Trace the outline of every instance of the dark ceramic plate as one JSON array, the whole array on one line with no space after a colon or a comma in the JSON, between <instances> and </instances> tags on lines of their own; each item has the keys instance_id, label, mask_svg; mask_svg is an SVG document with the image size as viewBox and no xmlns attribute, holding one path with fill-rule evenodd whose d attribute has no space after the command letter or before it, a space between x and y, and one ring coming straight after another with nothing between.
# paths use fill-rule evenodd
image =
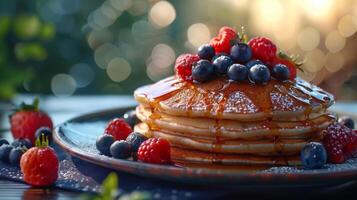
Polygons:
<instances>
[{"instance_id":1,"label":"dark ceramic plate","mask_svg":"<svg viewBox=\"0 0 357 200\"><path fill-rule=\"evenodd\" d=\"M159 165L148 164L129 160L115 159L98 154L98 152L95 147L95 141L97 136L103 133L106 123L112 118L121 116L124 112L132 108L128 107L109 110L83 115L70 120L56 128L54 136L56 143L72 156L78 159L104 167L122 172L130 173L142 176L184 183L197 184L222 184L232 186L243 186L268 187L306 187L341 184L357 180L357 158L349 160L347 163L339 165L327 165L325 169L311 170L306 170L289 167L275 167L267 170L259 171L224 171L209 169L182 168L173 166Z\"/></svg>"}]
</instances>

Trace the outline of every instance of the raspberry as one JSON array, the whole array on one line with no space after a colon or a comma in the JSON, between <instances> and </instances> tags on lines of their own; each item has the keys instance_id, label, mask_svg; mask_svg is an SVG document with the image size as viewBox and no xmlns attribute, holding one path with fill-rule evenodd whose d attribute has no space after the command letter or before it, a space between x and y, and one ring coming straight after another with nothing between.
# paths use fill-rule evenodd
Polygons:
<instances>
[{"instance_id":1,"label":"raspberry","mask_svg":"<svg viewBox=\"0 0 357 200\"><path fill-rule=\"evenodd\" d=\"M117 140L125 140L130 133L132 132L132 128L130 126L124 119L120 118L115 118L109 122L105 130L105 133L111 135Z\"/></svg>"},{"instance_id":2,"label":"raspberry","mask_svg":"<svg viewBox=\"0 0 357 200\"><path fill-rule=\"evenodd\" d=\"M328 155L329 162L334 163L343 163L357 152L357 132L352 130L345 126L338 123L334 123L330 125L329 125L325 131L325 134L323 139L323 143L327 151Z\"/></svg>"},{"instance_id":3,"label":"raspberry","mask_svg":"<svg viewBox=\"0 0 357 200\"><path fill-rule=\"evenodd\" d=\"M254 37L256 38L252 38L248 43L248 45L252 48L253 56L256 59L258 59L266 63L274 59L275 55L276 55L277 49L276 45L269 39L264 37Z\"/></svg>"},{"instance_id":4,"label":"raspberry","mask_svg":"<svg viewBox=\"0 0 357 200\"><path fill-rule=\"evenodd\" d=\"M47 114L43 112L38 109L39 100L35 99L33 103L34 104L27 104L23 103L21 104L19 109L17 109L15 113L13 113L10 117L11 130L12 134L15 139L28 139L33 143L34 143L36 130L40 128L41 127L47 127L52 130L53 126L52 120L51 119Z\"/></svg>"},{"instance_id":5,"label":"raspberry","mask_svg":"<svg viewBox=\"0 0 357 200\"><path fill-rule=\"evenodd\" d=\"M36 186L47 186L51 185L55 183L58 177L59 162L56 154L54 150L50 147L48 147L48 140L41 142L38 138L36 141L36 147L31 148L25 153L21 157L20 164L21 170L24 176L23 178L25 182L31 185Z\"/></svg>"},{"instance_id":6,"label":"raspberry","mask_svg":"<svg viewBox=\"0 0 357 200\"><path fill-rule=\"evenodd\" d=\"M238 38L238 36L234 29L233 29L229 27L222 27L219 31L219 32L218 36L211 39L210 44L215 50L216 55L217 54L223 52L229 54L230 54L230 51L231 47Z\"/></svg>"},{"instance_id":7,"label":"raspberry","mask_svg":"<svg viewBox=\"0 0 357 200\"><path fill-rule=\"evenodd\" d=\"M138 159L144 162L158 164L167 164L171 163L170 147L170 143L166 140L161 138L150 138L141 144L138 150Z\"/></svg>"},{"instance_id":8,"label":"raspberry","mask_svg":"<svg viewBox=\"0 0 357 200\"><path fill-rule=\"evenodd\" d=\"M190 54L181 54L176 60L175 64L175 68L176 76L180 78L185 81L192 81L192 67L196 62L200 60L199 56L198 55Z\"/></svg>"},{"instance_id":9,"label":"raspberry","mask_svg":"<svg viewBox=\"0 0 357 200\"><path fill-rule=\"evenodd\" d=\"M276 65L281 64L285 65L288 69L290 73L290 80L294 80L296 78L297 74L297 69L295 68L297 68L293 62L289 60L280 58L281 57L276 56L270 63L269 61L269 65L268 65L272 71L272 68Z\"/></svg>"}]
</instances>

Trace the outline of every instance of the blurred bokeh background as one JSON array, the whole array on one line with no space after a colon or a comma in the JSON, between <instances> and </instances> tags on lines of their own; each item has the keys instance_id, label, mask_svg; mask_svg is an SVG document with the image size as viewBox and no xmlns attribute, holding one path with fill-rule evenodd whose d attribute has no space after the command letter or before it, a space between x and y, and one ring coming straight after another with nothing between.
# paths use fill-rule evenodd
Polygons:
<instances>
[{"instance_id":1,"label":"blurred bokeh background","mask_svg":"<svg viewBox=\"0 0 357 200\"><path fill-rule=\"evenodd\" d=\"M185 52L195 52L198 46L208 42L224 24L239 29L243 26L250 37L261 35L269 37L282 49L305 59L304 72L298 72L302 77L317 84L336 95L338 100L357 100L357 0L202 0L184 0L168 1L146 0L13 0L11 1L0 1L0 100L8 100L17 93L50 94L57 96L66 96L82 94L131 94L138 86L158 80L173 73L173 64L177 56Z\"/></svg>"}]
</instances>

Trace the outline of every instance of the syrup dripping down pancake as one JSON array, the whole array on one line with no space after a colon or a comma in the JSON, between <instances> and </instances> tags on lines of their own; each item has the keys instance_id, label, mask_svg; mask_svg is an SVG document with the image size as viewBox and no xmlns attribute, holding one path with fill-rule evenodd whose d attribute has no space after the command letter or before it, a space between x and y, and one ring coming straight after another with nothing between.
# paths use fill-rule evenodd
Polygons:
<instances>
[{"instance_id":1,"label":"syrup dripping down pancake","mask_svg":"<svg viewBox=\"0 0 357 200\"><path fill-rule=\"evenodd\" d=\"M160 113L159 111L154 111L156 118L150 119L152 115L152 111L148 108L142 106L138 106L136 112L139 119L144 122L150 121L150 122L156 129L170 131L180 133L181 136L201 138L212 138L217 136L216 134L219 130L221 140L224 140L238 138L249 140L256 140L262 138L270 138L274 137L285 138L312 138L318 131L327 127L334 119L331 115L321 115L320 117L310 120L306 120L302 122L274 121L248 122L242 122L234 120L226 120L228 119L219 120L219 124L217 124L217 120L208 118L191 118L168 115L164 113Z\"/></svg>"},{"instance_id":2,"label":"syrup dripping down pancake","mask_svg":"<svg viewBox=\"0 0 357 200\"><path fill-rule=\"evenodd\" d=\"M134 93L134 97L140 104L157 109L166 114L178 116L193 117L206 117L218 119L233 119L241 121L256 121L270 119L281 119L290 120L290 118L297 120L304 120L310 118L311 114L323 112L334 102L333 96L325 91L298 78L294 81L289 81L281 82L273 80L269 81L266 85L254 85L247 82L243 83L231 83L223 78L219 78L203 84L192 84L187 82L183 82L173 77L169 77L152 85L144 86L137 89Z\"/></svg>"}]
</instances>

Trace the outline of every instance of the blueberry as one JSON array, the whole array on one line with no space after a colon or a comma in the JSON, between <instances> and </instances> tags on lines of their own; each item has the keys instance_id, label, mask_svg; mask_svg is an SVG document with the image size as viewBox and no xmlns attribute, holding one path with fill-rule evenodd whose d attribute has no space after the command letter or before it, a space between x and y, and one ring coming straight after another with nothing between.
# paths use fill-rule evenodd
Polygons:
<instances>
[{"instance_id":1,"label":"blueberry","mask_svg":"<svg viewBox=\"0 0 357 200\"><path fill-rule=\"evenodd\" d=\"M278 64L274 66L272 70L272 76L276 79L281 81L288 80L290 76L290 72L288 68L287 69L286 65L280 64Z\"/></svg>"},{"instance_id":2,"label":"blueberry","mask_svg":"<svg viewBox=\"0 0 357 200\"><path fill-rule=\"evenodd\" d=\"M234 64L229 67L228 72L227 74L230 80L237 81L243 81L247 79L248 75L248 69L245 65L239 64Z\"/></svg>"},{"instance_id":3,"label":"blueberry","mask_svg":"<svg viewBox=\"0 0 357 200\"><path fill-rule=\"evenodd\" d=\"M144 141L148 139L147 137L137 132L134 132L130 134L126 139L127 142L131 144L132 150L133 152L137 152L139 148L139 147Z\"/></svg>"},{"instance_id":4,"label":"blueberry","mask_svg":"<svg viewBox=\"0 0 357 200\"><path fill-rule=\"evenodd\" d=\"M222 55L223 56L220 56L213 61L213 65L215 69L215 72L220 75L224 75L227 74L227 71L230 65L231 66L233 64L233 60L230 57Z\"/></svg>"},{"instance_id":5,"label":"blueberry","mask_svg":"<svg viewBox=\"0 0 357 200\"><path fill-rule=\"evenodd\" d=\"M110 146L110 150L111 154L114 158L125 159L130 157L132 152L131 146L128 142L124 140L119 140L121 141L116 141Z\"/></svg>"},{"instance_id":6,"label":"blueberry","mask_svg":"<svg viewBox=\"0 0 357 200\"><path fill-rule=\"evenodd\" d=\"M1 138L0 141L0 146L4 145L2 144L7 144L8 146L9 142L5 139Z\"/></svg>"},{"instance_id":7,"label":"blueberry","mask_svg":"<svg viewBox=\"0 0 357 200\"><path fill-rule=\"evenodd\" d=\"M14 147L6 144L1 146L0 147L0 160L6 162L10 161L9 160L9 155L11 151Z\"/></svg>"},{"instance_id":8,"label":"blueberry","mask_svg":"<svg viewBox=\"0 0 357 200\"><path fill-rule=\"evenodd\" d=\"M237 43L239 44L236 44L231 47L231 51L230 55L232 59L236 62L244 63L249 61L251 59L252 55L252 51L250 47L246 44L242 43Z\"/></svg>"},{"instance_id":9,"label":"blueberry","mask_svg":"<svg viewBox=\"0 0 357 200\"><path fill-rule=\"evenodd\" d=\"M200 60L193 66L192 73L192 77L194 81L201 82L205 82L209 80L213 77L214 73L214 67L209 60Z\"/></svg>"},{"instance_id":10,"label":"blueberry","mask_svg":"<svg viewBox=\"0 0 357 200\"><path fill-rule=\"evenodd\" d=\"M46 136L49 142L49 144L51 144L53 140L52 135L52 130L50 128L46 127L42 127L38 129L37 130L35 134L35 138L37 139L38 137L42 142L42 136L43 134L46 139Z\"/></svg>"},{"instance_id":11,"label":"blueberry","mask_svg":"<svg viewBox=\"0 0 357 200\"><path fill-rule=\"evenodd\" d=\"M347 116L342 116L344 117L339 118L338 122L343 125L351 129L354 129L355 125L354 124L354 120L351 118Z\"/></svg>"},{"instance_id":12,"label":"blueberry","mask_svg":"<svg viewBox=\"0 0 357 200\"><path fill-rule=\"evenodd\" d=\"M249 69L249 79L253 82L259 84L263 84L267 83L270 79L270 72L268 68L264 65L260 64L256 64L258 65L255 65Z\"/></svg>"},{"instance_id":13,"label":"blueberry","mask_svg":"<svg viewBox=\"0 0 357 200\"><path fill-rule=\"evenodd\" d=\"M304 146L301 152L301 161L304 167L308 169L316 169L321 168L326 164L327 160L327 155L326 150L322 144L317 142L310 142Z\"/></svg>"},{"instance_id":14,"label":"blueberry","mask_svg":"<svg viewBox=\"0 0 357 200\"><path fill-rule=\"evenodd\" d=\"M21 139L15 139L11 144L11 146L16 147L20 147L24 146L28 149L30 149L32 146L33 148L33 146L30 140L28 139L23 139L19 138Z\"/></svg>"},{"instance_id":15,"label":"blueberry","mask_svg":"<svg viewBox=\"0 0 357 200\"><path fill-rule=\"evenodd\" d=\"M127 111L123 116L123 119L133 128L134 126L140 122L141 121L137 118L136 113L136 111L134 110L129 110L131 111Z\"/></svg>"},{"instance_id":16,"label":"blueberry","mask_svg":"<svg viewBox=\"0 0 357 200\"><path fill-rule=\"evenodd\" d=\"M252 67L257 64L262 64L263 65L265 64L261 61L259 60L252 60L248 61L245 65L250 69Z\"/></svg>"},{"instance_id":17,"label":"blueberry","mask_svg":"<svg viewBox=\"0 0 357 200\"><path fill-rule=\"evenodd\" d=\"M24 153L23 148L17 147L15 148L13 148L10 153L9 156L9 162L13 165L19 166L20 160L23 154Z\"/></svg>"},{"instance_id":18,"label":"blueberry","mask_svg":"<svg viewBox=\"0 0 357 200\"><path fill-rule=\"evenodd\" d=\"M212 62L213 61L219 57L221 56L225 56L230 57L230 55L226 53L222 52L218 53L212 58Z\"/></svg>"},{"instance_id":19,"label":"blueberry","mask_svg":"<svg viewBox=\"0 0 357 200\"><path fill-rule=\"evenodd\" d=\"M115 140L113 136L108 134L103 134L98 137L96 141L96 147L100 153L107 156L111 156L110 151L110 147L114 142Z\"/></svg>"},{"instance_id":20,"label":"blueberry","mask_svg":"<svg viewBox=\"0 0 357 200\"><path fill-rule=\"evenodd\" d=\"M201 59L210 60L215 56L215 51L213 47L208 44L205 44L201 46L198 49L198 53L197 53L198 55Z\"/></svg>"}]
</instances>

